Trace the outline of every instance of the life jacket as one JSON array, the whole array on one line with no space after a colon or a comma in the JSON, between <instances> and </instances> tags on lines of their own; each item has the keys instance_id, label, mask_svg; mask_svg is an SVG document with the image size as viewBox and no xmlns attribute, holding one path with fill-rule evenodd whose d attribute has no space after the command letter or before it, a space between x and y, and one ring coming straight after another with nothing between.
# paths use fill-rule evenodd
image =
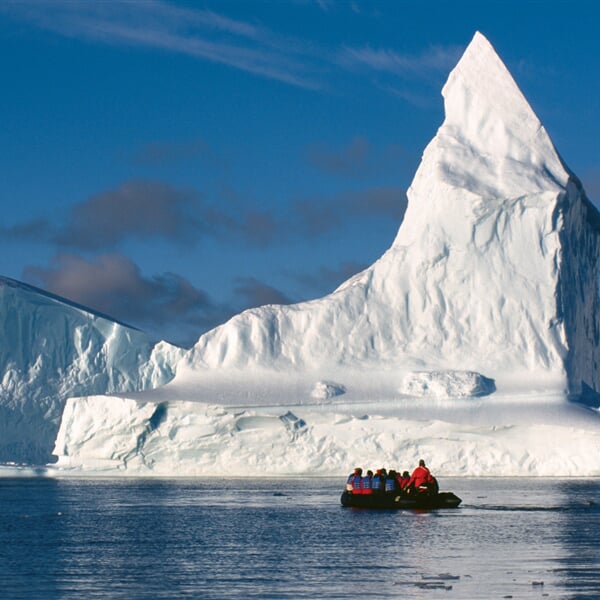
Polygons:
<instances>
[{"instance_id":1,"label":"life jacket","mask_svg":"<svg viewBox=\"0 0 600 600\"><path fill-rule=\"evenodd\" d=\"M346 484L346 491L356 493L360 493L360 482L361 476L353 472L348 476Z\"/></svg>"},{"instance_id":2,"label":"life jacket","mask_svg":"<svg viewBox=\"0 0 600 600\"><path fill-rule=\"evenodd\" d=\"M366 475L361 478L361 485L362 493L365 494L372 494L372 479L370 476Z\"/></svg>"},{"instance_id":3,"label":"life jacket","mask_svg":"<svg viewBox=\"0 0 600 600\"><path fill-rule=\"evenodd\" d=\"M373 493L374 492L380 492L382 489L384 485L382 476L379 474L375 474L372 479L371 485Z\"/></svg>"},{"instance_id":4,"label":"life jacket","mask_svg":"<svg viewBox=\"0 0 600 600\"><path fill-rule=\"evenodd\" d=\"M388 476L385 481L385 491L391 493L396 491L397 489L397 482L395 477L390 477Z\"/></svg>"}]
</instances>

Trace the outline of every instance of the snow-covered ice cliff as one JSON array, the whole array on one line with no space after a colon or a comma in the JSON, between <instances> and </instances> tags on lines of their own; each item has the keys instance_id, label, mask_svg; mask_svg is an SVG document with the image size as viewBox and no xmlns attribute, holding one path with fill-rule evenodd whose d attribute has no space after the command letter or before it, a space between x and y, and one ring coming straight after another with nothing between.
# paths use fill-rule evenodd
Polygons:
<instances>
[{"instance_id":1,"label":"snow-covered ice cliff","mask_svg":"<svg viewBox=\"0 0 600 600\"><path fill-rule=\"evenodd\" d=\"M186 363L200 378L206 370L227 371L260 367L281 372L314 372L317 378L330 378L341 370L362 371L361 378L391 378L396 389L396 377L412 369L473 370L497 380L499 390L505 378L517 375L578 395L583 384L600 391L598 283L598 214L586 198L577 179L564 166L546 132L494 50L482 35L477 34L443 88L447 118L424 153L424 157L408 193L408 209L393 245L380 260L325 298L299 305L263 307L245 312L200 338Z\"/></svg>"},{"instance_id":2,"label":"snow-covered ice cliff","mask_svg":"<svg viewBox=\"0 0 600 600\"><path fill-rule=\"evenodd\" d=\"M438 473L517 475L600 475L600 419L596 411L568 401L594 402L600 387L599 353L600 331L598 296L599 216L578 181L562 161L545 130L489 42L478 32L443 87L446 119L426 149L408 194L408 208L393 245L377 262L324 298L291 306L267 306L247 311L202 336L181 364L173 381L162 388L131 397L69 399L55 447L60 467L154 473L341 473L355 464L409 467L423 454Z\"/></svg>"},{"instance_id":3,"label":"snow-covered ice cliff","mask_svg":"<svg viewBox=\"0 0 600 600\"><path fill-rule=\"evenodd\" d=\"M159 386L173 377L175 364L184 351L162 342L154 347L144 333L40 290L8 278L0 277L0 413L0 462L19 462L43 464L49 461L66 398L77 395L133 391Z\"/></svg>"}]
</instances>

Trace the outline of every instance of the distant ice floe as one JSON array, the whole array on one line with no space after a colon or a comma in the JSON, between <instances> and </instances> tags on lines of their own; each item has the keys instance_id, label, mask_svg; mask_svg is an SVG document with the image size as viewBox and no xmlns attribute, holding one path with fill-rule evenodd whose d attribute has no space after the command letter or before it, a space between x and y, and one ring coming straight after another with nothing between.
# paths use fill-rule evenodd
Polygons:
<instances>
[{"instance_id":1,"label":"distant ice floe","mask_svg":"<svg viewBox=\"0 0 600 600\"><path fill-rule=\"evenodd\" d=\"M407 396L428 397L439 399L477 397L486 396L492 394L497 390L494 380L474 371L417 371L406 374L399 391Z\"/></svg>"},{"instance_id":2,"label":"distant ice floe","mask_svg":"<svg viewBox=\"0 0 600 600\"><path fill-rule=\"evenodd\" d=\"M310 394L312 399L324 401L337 396L345 394L346 390L345 386L334 382L321 380L316 382Z\"/></svg>"}]
</instances>

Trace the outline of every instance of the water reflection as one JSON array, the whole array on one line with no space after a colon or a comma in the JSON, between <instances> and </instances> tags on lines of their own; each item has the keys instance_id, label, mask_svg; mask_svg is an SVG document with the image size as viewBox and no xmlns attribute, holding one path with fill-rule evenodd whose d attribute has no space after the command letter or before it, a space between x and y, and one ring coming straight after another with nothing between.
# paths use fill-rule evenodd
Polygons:
<instances>
[{"instance_id":1,"label":"water reflection","mask_svg":"<svg viewBox=\"0 0 600 600\"><path fill-rule=\"evenodd\" d=\"M64 517L58 491L60 486L56 481L44 479L0 479L0 590L3 598L44 597L51 598L60 597L60 582L53 567L56 557L54 541L57 531L59 536L65 535L63 529Z\"/></svg>"},{"instance_id":2,"label":"water reflection","mask_svg":"<svg viewBox=\"0 0 600 600\"><path fill-rule=\"evenodd\" d=\"M600 481L577 481L573 482L563 481L558 484L566 509L561 515L563 523L559 529L556 541L557 545L563 548L564 554L554 572L560 582L561 587L580 598L600 598L600 551L598 543L600 528Z\"/></svg>"},{"instance_id":3,"label":"water reflection","mask_svg":"<svg viewBox=\"0 0 600 600\"><path fill-rule=\"evenodd\" d=\"M517 598L600 598L600 585L596 575L600 561L596 543L600 529L600 483L502 479L455 479L443 483L464 499L461 509L429 512L346 510L339 504L340 480L287 480L276 483L265 480L209 480L60 481L42 480L0 481L0 578L3 598L78 598L94 596L116 598L316 598L347 598L348 594L379 598L467 599L512 597Z\"/></svg>"}]
</instances>

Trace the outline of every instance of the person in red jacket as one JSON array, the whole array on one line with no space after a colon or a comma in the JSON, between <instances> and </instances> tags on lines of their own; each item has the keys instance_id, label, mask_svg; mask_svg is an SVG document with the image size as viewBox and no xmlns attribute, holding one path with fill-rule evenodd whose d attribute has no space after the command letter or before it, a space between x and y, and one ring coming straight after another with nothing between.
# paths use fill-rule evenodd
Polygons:
<instances>
[{"instance_id":1,"label":"person in red jacket","mask_svg":"<svg viewBox=\"0 0 600 600\"><path fill-rule=\"evenodd\" d=\"M437 488L437 484L436 479L432 476L423 459L419 459L419 465L413 472L406 486L409 489L414 489L420 492L431 491L435 491Z\"/></svg>"},{"instance_id":2,"label":"person in red jacket","mask_svg":"<svg viewBox=\"0 0 600 600\"><path fill-rule=\"evenodd\" d=\"M410 480L410 475L408 471L404 471L401 475L398 475L398 480L399 486L401 490L405 490L407 487Z\"/></svg>"}]
</instances>

